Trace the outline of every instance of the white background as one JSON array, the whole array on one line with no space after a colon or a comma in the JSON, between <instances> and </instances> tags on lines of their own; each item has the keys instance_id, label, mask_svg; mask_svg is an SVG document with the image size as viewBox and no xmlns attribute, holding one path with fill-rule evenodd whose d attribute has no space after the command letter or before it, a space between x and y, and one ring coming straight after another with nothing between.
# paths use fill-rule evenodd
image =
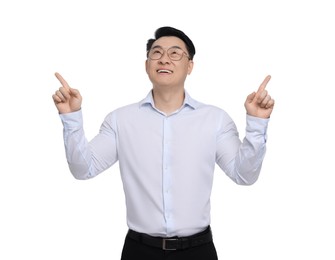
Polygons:
<instances>
[{"instance_id":1,"label":"white background","mask_svg":"<svg viewBox=\"0 0 335 260\"><path fill-rule=\"evenodd\" d=\"M72 87L79 89L83 96L83 109L87 138L91 139L98 131L104 117L117 107L138 101L146 95L151 86L144 69L146 42L158 27L168 25L181 29L194 41L197 51L194 70L186 82L186 88L193 98L224 108L236 122L242 139L245 126L245 111L243 105L246 96L257 88L267 74L273 75L267 89L277 102L268 130L268 149L260 178L254 186L244 187L234 184L217 168L215 175L212 199L212 225L215 242L220 259L238 260L243 259L335 259L334 244L335 225L334 200L334 123L332 90L335 86L334 70L335 52L334 28L335 18L331 0L291 0L271 1L267 0L203 1L145 1L129 0L117 1L97 0L91 1L1 0L0 5L0 85L1 137L0 200L0 259L49 259L119 259L127 228L123 193L117 164L95 179L87 181L76 181L68 170L63 147L62 126L51 96L60 85L53 73L59 71Z\"/></svg>"}]
</instances>

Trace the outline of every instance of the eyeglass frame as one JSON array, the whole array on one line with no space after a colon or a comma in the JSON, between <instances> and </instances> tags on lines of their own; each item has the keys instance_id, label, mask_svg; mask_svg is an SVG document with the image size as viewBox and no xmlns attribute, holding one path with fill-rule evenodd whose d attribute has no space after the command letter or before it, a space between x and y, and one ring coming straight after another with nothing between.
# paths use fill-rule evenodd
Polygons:
<instances>
[{"instance_id":1,"label":"eyeglass frame","mask_svg":"<svg viewBox=\"0 0 335 260\"><path fill-rule=\"evenodd\" d=\"M187 60L191 60L190 56L188 55L186 51L185 51L181 48L178 46L172 46L170 47L166 50L164 49L160 46L154 46L148 51L147 52L147 58L149 58L151 60L158 60L162 58L166 52L170 60L174 61L178 61L182 60L183 56L185 56L189 59ZM180 59L178 60L172 59L170 56L168 51L171 49L177 49L182 51L182 54ZM160 57L156 59L152 59L149 54L153 49L161 49L163 52Z\"/></svg>"}]
</instances>

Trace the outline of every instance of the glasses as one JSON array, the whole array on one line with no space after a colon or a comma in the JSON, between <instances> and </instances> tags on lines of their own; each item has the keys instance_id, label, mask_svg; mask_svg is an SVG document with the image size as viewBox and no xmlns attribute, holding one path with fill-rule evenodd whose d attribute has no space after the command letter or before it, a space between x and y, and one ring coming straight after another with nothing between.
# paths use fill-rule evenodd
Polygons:
<instances>
[{"instance_id":1,"label":"glasses","mask_svg":"<svg viewBox=\"0 0 335 260\"><path fill-rule=\"evenodd\" d=\"M188 59L190 59L187 53L181 49L176 47L171 47L166 51L169 58L174 61L179 61L183 58L184 54ZM148 57L152 60L158 60L164 55L165 51L165 50L160 47L153 47L148 53Z\"/></svg>"}]
</instances>

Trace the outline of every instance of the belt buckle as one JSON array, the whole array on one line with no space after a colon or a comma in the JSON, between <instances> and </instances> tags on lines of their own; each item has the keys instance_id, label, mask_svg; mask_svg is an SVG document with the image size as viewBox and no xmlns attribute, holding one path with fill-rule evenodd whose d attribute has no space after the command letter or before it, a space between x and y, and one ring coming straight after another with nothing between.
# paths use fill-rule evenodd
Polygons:
<instances>
[{"instance_id":1,"label":"belt buckle","mask_svg":"<svg viewBox=\"0 0 335 260\"><path fill-rule=\"evenodd\" d=\"M166 246L166 242L169 241L176 241L179 239L164 238L163 237L162 244L162 249L165 250L177 250L177 248L167 248Z\"/></svg>"}]
</instances>

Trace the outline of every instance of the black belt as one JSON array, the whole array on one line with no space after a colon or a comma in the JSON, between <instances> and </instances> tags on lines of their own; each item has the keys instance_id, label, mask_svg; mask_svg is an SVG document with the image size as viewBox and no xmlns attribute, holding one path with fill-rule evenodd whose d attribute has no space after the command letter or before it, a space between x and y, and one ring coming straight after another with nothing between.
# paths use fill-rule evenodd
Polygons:
<instances>
[{"instance_id":1,"label":"black belt","mask_svg":"<svg viewBox=\"0 0 335 260\"><path fill-rule=\"evenodd\" d=\"M212 233L209 225L209 227L206 230L200 233L191 236L185 237L171 237L167 238L161 237L154 237L143 233L139 233L133 230L129 230L127 236L130 238L146 245L158 248L165 250L176 250L185 249L202 245L208 243L212 241Z\"/></svg>"}]
</instances>

